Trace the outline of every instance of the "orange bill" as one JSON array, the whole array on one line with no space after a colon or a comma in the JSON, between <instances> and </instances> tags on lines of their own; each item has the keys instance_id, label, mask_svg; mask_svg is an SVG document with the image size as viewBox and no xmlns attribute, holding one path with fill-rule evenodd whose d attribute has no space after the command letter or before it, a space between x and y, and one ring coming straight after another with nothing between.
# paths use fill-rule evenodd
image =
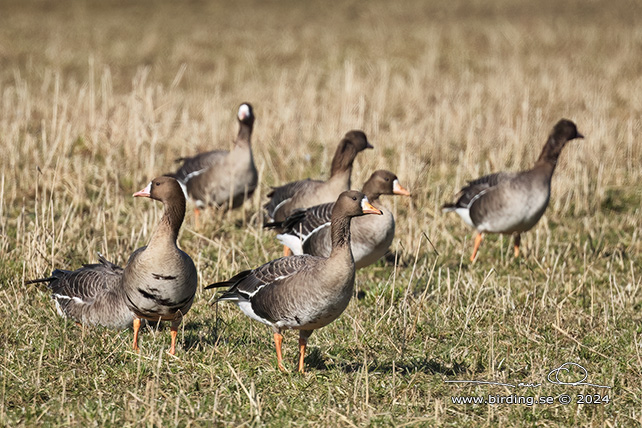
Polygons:
<instances>
[{"instance_id":1,"label":"orange bill","mask_svg":"<svg viewBox=\"0 0 642 428\"><path fill-rule=\"evenodd\" d=\"M383 212L375 207L368 201L367 197L364 197L361 202L362 212L365 214L374 214L383 215Z\"/></svg>"},{"instance_id":2,"label":"orange bill","mask_svg":"<svg viewBox=\"0 0 642 428\"><path fill-rule=\"evenodd\" d=\"M406 196L410 196L410 192L401 185L398 180L395 179L393 183L393 194Z\"/></svg>"}]
</instances>

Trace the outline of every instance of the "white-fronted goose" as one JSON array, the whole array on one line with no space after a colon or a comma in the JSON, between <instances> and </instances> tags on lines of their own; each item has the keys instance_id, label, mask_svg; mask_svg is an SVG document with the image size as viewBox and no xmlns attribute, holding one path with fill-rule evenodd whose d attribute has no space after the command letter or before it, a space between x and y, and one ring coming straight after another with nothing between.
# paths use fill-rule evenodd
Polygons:
<instances>
[{"instance_id":1,"label":"white-fronted goose","mask_svg":"<svg viewBox=\"0 0 642 428\"><path fill-rule=\"evenodd\" d=\"M197 272L191 257L177 247L177 237L184 218L186 201L182 189L177 181L167 176L162 176L152 180L143 190L134 193L134 197L148 197L162 202L164 206L164 214L152 235L148 245L137 250L131 255L123 274L123 287L130 307L136 316L133 322L134 332L134 349L138 351L138 334L142 319L153 321L171 321L171 341L170 354L174 355L178 326L192 305L197 286Z\"/></svg>"},{"instance_id":2,"label":"white-fronted goose","mask_svg":"<svg viewBox=\"0 0 642 428\"><path fill-rule=\"evenodd\" d=\"M273 187L271 192L267 195L270 199L265 205L269 221L281 222L296 209L307 208L318 204L334 202L340 193L349 189L353 163L358 153L368 148L374 148L369 142L364 132L357 130L353 130L345 134L337 148L332 163L330 179L324 181L307 179L288 183L278 187Z\"/></svg>"},{"instance_id":3,"label":"white-fronted goose","mask_svg":"<svg viewBox=\"0 0 642 428\"><path fill-rule=\"evenodd\" d=\"M197 282L197 273L191 258L176 246L176 239L185 214L185 198L179 183L172 178L163 176L155 179L144 189L132 196L147 197L164 202L164 215L153 233L148 245L137 250L131 255L124 270L99 256L99 264L86 265L76 271L54 270L51 277L32 281L27 283L47 282L60 315L71 318L82 324L97 325L118 329L124 329L134 324L134 349L138 351L138 334L142 318L152 321L165 320L172 321L171 330L172 340L170 353L174 355L177 330L184 314L189 310L195 294Z\"/></svg>"},{"instance_id":4,"label":"white-fronted goose","mask_svg":"<svg viewBox=\"0 0 642 428\"><path fill-rule=\"evenodd\" d=\"M366 216L353 219L351 226L351 246L356 268L360 269L375 262L385 255L393 240L395 231L395 221L392 214L379 200L380 195L401 195L410 196L409 192L401 186L396 175L390 171L378 170L372 174L361 190L368 198L371 204L383 212L383 216ZM317 256L328 257L332 248L330 229L332 209L335 203L328 203L301 210L297 210L280 225L284 232L276 237L284 245L290 248L295 255L302 254L308 254Z\"/></svg>"},{"instance_id":5,"label":"white-fronted goose","mask_svg":"<svg viewBox=\"0 0 642 428\"><path fill-rule=\"evenodd\" d=\"M87 325L97 325L120 330L130 327L134 319L134 314L127 304L122 282L123 276L123 269L107 260L99 253L99 264L87 264L78 270L72 271L55 269L50 277L29 281L25 284L47 282L59 315L74 320L79 323Z\"/></svg>"},{"instance_id":6,"label":"white-fronted goose","mask_svg":"<svg viewBox=\"0 0 642 428\"><path fill-rule=\"evenodd\" d=\"M232 151L216 150L199 154L193 157L178 159L184 163L175 174L169 174L180 182L186 189L188 195L196 203L195 213L198 217L198 210L208 206L213 206L227 209L231 200L231 208L237 208L243 203L245 199L252 195L257 185L258 175L253 159L251 147L251 137L255 118L252 106L248 103L242 103L238 110L239 131Z\"/></svg>"},{"instance_id":7,"label":"white-fronted goose","mask_svg":"<svg viewBox=\"0 0 642 428\"><path fill-rule=\"evenodd\" d=\"M350 221L352 217L368 214L382 214L380 210L372 206L365 195L356 191L346 191L339 196L332 213L332 252L328 258L305 255L286 257L274 260L255 269L242 272L227 281L213 284L205 288L230 287L217 301L234 301L244 313L251 318L271 326L273 330L279 369L285 371L282 361L281 345L283 338L281 333L285 329L299 329L299 353L298 368L299 372L304 372L304 356L308 338L314 330L323 327L333 321L345 310L353 293L355 267L350 246Z\"/></svg>"},{"instance_id":8,"label":"white-fronted goose","mask_svg":"<svg viewBox=\"0 0 642 428\"><path fill-rule=\"evenodd\" d=\"M583 138L572 121L562 119L554 127L537 161L532 169L520 172L501 172L485 176L469 182L457 195L458 199L455 203L443 205L443 212L455 211L469 225L477 230L473 252L470 260L474 260L483 238L483 233L493 233L512 234L514 238L514 253L516 258L519 254L520 234L531 229L542 216L546 209L550 199L551 181L559 156L568 141L578 138Z\"/></svg>"}]
</instances>

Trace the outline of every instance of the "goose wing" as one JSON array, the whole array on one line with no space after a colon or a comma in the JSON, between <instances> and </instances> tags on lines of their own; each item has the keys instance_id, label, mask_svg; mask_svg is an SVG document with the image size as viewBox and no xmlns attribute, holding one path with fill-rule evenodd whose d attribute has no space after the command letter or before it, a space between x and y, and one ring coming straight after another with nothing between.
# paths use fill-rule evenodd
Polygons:
<instances>
[{"instance_id":1,"label":"goose wing","mask_svg":"<svg viewBox=\"0 0 642 428\"><path fill-rule=\"evenodd\" d=\"M467 186L463 187L457 195L457 201L452 204L448 204L444 205L444 209L469 208L474 201L490 190L497 186L501 183L510 180L516 176L516 173L498 172L499 173L490 174L468 182Z\"/></svg>"},{"instance_id":2,"label":"goose wing","mask_svg":"<svg viewBox=\"0 0 642 428\"><path fill-rule=\"evenodd\" d=\"M306 255L301 256L283 257L269 262L255 269L243 271L228 280L208 285L205 289L224 287L231 287L220 296L218 300L249 300L264 287L274 287L287 278L305 270L309 269L310 265L315 262L318 257Z\"/></svg>"},{"instance_id":3,"label":"goose wing","mask_svg":"<svg viewBox=\"0 0 642 428\"><path fill-rule=\"evenodd\" d=\"M315 180L309 179L291 182L281 186L276 187L272 187L272 189L267 195L270 199L264 206L270 219L274 219L276 214L280 208L298 192L301 190L306 188L314 183L321 183L319 180Z\"/></svg>"},{"instance_id":4,"label":"goose wing","mask_svg":"<svg viewBox=\"0 0 642 428\"><path fill-rule=\"evenodd\" d=\"M229 152L222 150L215 150L213 151L205 152L192 157L182 158L177 159L177 162L183 162L182 166L173 174L171 176L184 184L185 184L193 178L204 173L205 172L214 165L220 162Z\"/></svg>"},{"instance_id":5,"label":"goose wing","mask_svg":"<svg viewBox=\"0 0 642 428\"><path fill-rule=\"evenodd\" d=\"M98 264L85 264L82 268L72 271L55 269L50 277L30 281L26 284L46 282L51 292L59 314L85 324L101 325L112 328L125 328L130 325L133 319L133 315L126 304L122 289L123 269L107 260L100 254Z\"/></svg>"},{"instance_id":6,"label":"goose wing","mask_svg":"<svg viewBox=\"0 0 642 428\"><path fill-rule=\"evenodd\" d=\"M328 230L331 225L331 216L334 203L327 203L304 209L297 210L281 223L273 223L280 228L281 233L277 235L277 239L284 245L290 248L295 255L298 255L310 252L305 250L305 243L319 234L322 230Z\"/></svg>"}]
</instances>

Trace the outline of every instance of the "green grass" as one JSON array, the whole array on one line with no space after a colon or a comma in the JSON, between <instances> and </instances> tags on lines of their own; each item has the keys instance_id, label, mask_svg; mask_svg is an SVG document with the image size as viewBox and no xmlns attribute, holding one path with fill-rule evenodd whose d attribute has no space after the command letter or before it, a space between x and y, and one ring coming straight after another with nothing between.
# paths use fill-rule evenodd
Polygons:
<instances>
[{"instance_id":1,"label":"green grass","mask_svg":"<svg viewBox=\"0 0 642 428\"><path fill-rule=\"evenodd\" d=\"M640 77L642 58L641 6L627 2L425 1L392 2L216 2L126 1L72 2L3 1L0 22L0 316L0 426L590 426L640 426L642 397L641 241L642 159ZM311 335L305 375L278 372L270 329L246 318L234 305L212 305L215 295L202 287L280 256L280 248L272 233L261 229L260 207L270 186L309 176L325 177L339 138L351 128L362 128L376 148L358 156L352 178L356 188L379 167L394 171L413 198L386 198L398 221L392 256L357 273L357 296L338 320ZM180 236L180 246L192 256L199 272L199 291L180 331L176 357L168 356L169 330L146 329L139 354L131 350L132 333L82 327L59 317L45 288L23 284L56 268L74 268L96 260L96 251L122 266L134 249L146 244L162 210L158 204L130 197L153 177L176 168L175 158L214 148L228 148L236 133L235 109L244 100L253 103L257 119L252 143L261 187L241 211L205 214L198 229L189 211ZM476 263L468 263L473 233L454 215L442 215L440 209L466 181L488 172L526 168L534 162L551 128L562 116L574 120L586 138L567 145L554 176L551 203L540 223L522 238L523 256L514 260L510 238L486 236ZM608 393L611 403L598 405L455 405L450 397L502 395L551 396ZM545 380L550 371L567 362L579 363L589 372L588 382L612 387L553 385ZM297 333L285 332L285 366L296 368ZM446 379L542 384L536 388L446 383Z\"/></svg>"}]
</instances>

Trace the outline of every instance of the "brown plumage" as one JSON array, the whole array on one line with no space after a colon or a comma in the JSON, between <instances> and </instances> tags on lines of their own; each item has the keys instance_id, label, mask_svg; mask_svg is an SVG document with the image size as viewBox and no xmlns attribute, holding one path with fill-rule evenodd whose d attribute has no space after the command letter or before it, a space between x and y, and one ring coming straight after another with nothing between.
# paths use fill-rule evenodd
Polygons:
<instances>
[{"instance_id":1,"label":"brown plumage","mask_svg":"<svg viewBox=\"0 0 642 428\"><path fill-rule=\"evenodd\" d=\"M353 219L351 226L351 246L356 268L360 269L377 261L388 251L394 237L395 229L395 221L391 212L379 200L380 195L401 195L410 196L409 192L400 185L397 177L394 173L384 170L378 170L373 173L363 186L362 191L368 198L371 204L383 212L383 216L366 216ZM276 225L284 231L276 237L282 244L290 248L295 255L306 254L328 257L332 249L330 232L331 214L334 203L328 203L296 211L282 223Z\"/></svg>"},{"instance_id":2,"label":"brown plumage","mask_svg":"<svg viewBox=\"0 0 642 428\"><path fill-rule=\"evenodd\" d=\"M353 163L359 152L372 147L363 131L354 130L347 133L339 143L332 162L331 177L326 181L314 180L310 179L292 182L278 187L274 187L268 195L270 199L264 206L270 221L281 222L296 209L305 208L318 204L334 202L340 193L350 188L350 182Z\"/></svg>"},{"instance_id":3,"label":"brown plumage","mask_svg":"<svg viewBox=\"0 0 642 428\"><path fill-rule=\"evenodd\" d=\"M140 197L148 197L163 202L165 210L162 219L155 229L148 245L137 250L131 255L124 270L99 256L99 264L85 265L76 271L54 270L50 277L32 281L27 283L47 282L60 315L73 319L81 324L98 325L118 329L134 326L134 349L138 350L138 334L141 318L152 321L167 320L172 322L171 328L172 340L170 353L174 355L177 328L193 301L197 283L197 273L191 258L176 246L176 239L185 214L185 197L176 179L162 176L152 180L146 188L133 195Z\"/></svg>"},{"instance_id":4,"label":"brown plumage","mask_svg":"<svg viewBox=\"0 0 642 428\"><path fill-rule=\"evenodd\" d=\"M365 195L356 191L346 191L339 196L332 213L332 252L328 258L305 255L286 257L274 260L255 269L242 272L227 281L213 284L205 288L230 287L217 301L234 301L246 315L273 328L277 355L278 367L283 371L281 348L283 329L296 329L300 330L299 341L299 356L298 371L304 372L304 356L308 338L314 330L323 327L334 320L345 310L353 293L355 267L350 246L350 221L352 217L368 214L382 214L381 211L372 206Z\"/></svg>"},{"instance_id":5,"label":"brown plumage","mask_svg":"<svg viewBox=\"0 0 642 428\"><path fill-rule=\"evenodd\" d=\"M148 245L137 250L131 255L123 275L123 285L129 306L135 314L134 324L134 349L138 351L138 333L141 318L151 321L171 321L171 341L170 354L174 355L178 326L192 305L197 286L197 271L191 258L177 247L177 238L185 213L185 197L177 181L167 176L161 176L152 180L146 188L133 194L138 197L148 197L162 202L164 206L164 214L153 233Z\"/></svg>"},{"instance_id":6,"label":"brown plumage","mask_svg":"<svg viewBox=\"0 0 642 428\"><path fill-rule=\"evenodd\" d=\"M493 233L512 234L514 238L514 249L515 257L519 255L520 234L531 229L538 221L546 210L550 198L551 180L560 154L568 141L579 138L583 138L572 121L562 119L554 127L540 155L533 168L522 172L501 172L485 176L469 182L459 193L457 201L443 206L444 212L456 211L467 224L478 230L471 260L474 260L483 238L483 233Z\"/></svg>"},{"instance_id":7,"label":"brown plumage","mask_svg":"<svg viewBox=\"0 0 642 428\"><path fill-rule=\"evenodd\" d=\"M122 285L123 269L107 260L99 253L99 264L86 264L82 267L74 271L55 269L50 277L29 281L25 284L40 283L47 283L56 306L57 311L60 316L72 319L81 324L103 326L108 328L121 330L132 326L134 315L128 306Z\"/></svg>"}]
</instances>

